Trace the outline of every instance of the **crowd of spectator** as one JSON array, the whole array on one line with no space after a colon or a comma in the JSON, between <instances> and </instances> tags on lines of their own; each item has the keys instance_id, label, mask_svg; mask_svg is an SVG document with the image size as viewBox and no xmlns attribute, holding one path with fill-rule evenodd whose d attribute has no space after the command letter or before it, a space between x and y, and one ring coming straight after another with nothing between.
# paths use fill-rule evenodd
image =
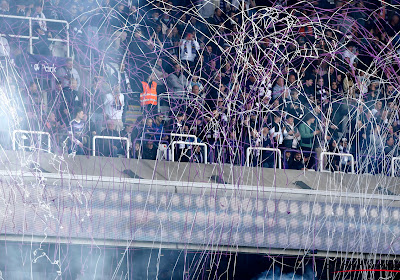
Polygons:
<instances>
[{"instance_id":1,"label":"crowd of spectator","mask_svg":"<svg viewBox=\"0 0 400 280\"><path fill-rule=\"evenodd\" d=\"M21 102L16 101L20 118L20 129L49 132L55 145L78 155L91 154L92 136L128 137L130 157L154 159L164 156L159 146L182 139L191 144L178 144L173 152L176 159L182 161L244 164L248 147L281 148L283 167L292 169L316 168L321 151L352 154L358 163L357 169L379 172L386 156L398 156L400 144L399 92L396 87L399 82L399 14L390 1L378 2L315 1L297 6L289 1L277 1L261 5L256 1L219 1L219 7L213 1L102 1L101 5L94 0L76 1L11 1L3 0L0 4L0 14L37 18L32 28L37 37L33 44L33 54L48 56L67 56L66 45L55 42L50 38L67 39L64 25L59 22L46 22L44 18L69 21L69 37L73 59L67 58L54 74L53 83L44 83L38 78L23 82L29 84L25 89L15 72L2 73L8 92L20 92ZM25 53L29 52L29 40L4 36L2 42L2 62L11 61L10 65L19 71L26 66ZM126 156L126 141L99 139L95 149L103 156ZM2 33L26 35L30 27L16 18L1 18ZM252 164L272 168L277 164L273 152L255 150L250 157ZM350 156L329 156L323 167L333 171L349 171ZM278 20L271 26L259 19L280 10L280 20L295 17L302 23L285 34L288 24ZM188 137L170 137L170 133L196 135L197 141L208 145L208 155ZM319 15L320 25L307 24ZM376 158L372 164L361 160L368 156ZM139 106L140 114L133 113ZM383 56L385 62L376 62Z\"/></svg>"}]
</instances>

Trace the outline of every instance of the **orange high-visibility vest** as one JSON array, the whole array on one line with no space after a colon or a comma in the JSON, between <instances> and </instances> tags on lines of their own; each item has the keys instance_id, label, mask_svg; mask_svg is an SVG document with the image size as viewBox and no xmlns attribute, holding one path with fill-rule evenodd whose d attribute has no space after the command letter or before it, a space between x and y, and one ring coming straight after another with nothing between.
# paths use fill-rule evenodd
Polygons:
<instances>
[{"instance_id":1,"label":"orange high-visibility vest","mask_svg":"<svg viewBox=\"0 0 400 280\"><path fill-rule=\"evenodd\" d=\"M151 84L151 86L150 88L147 82L142 81L143 88L143 92L140 95L140 100L141 106L152 105L156 106L157 104L157 93L156 91L157 83L153 81Z\"/></svg>"}]
</instances>

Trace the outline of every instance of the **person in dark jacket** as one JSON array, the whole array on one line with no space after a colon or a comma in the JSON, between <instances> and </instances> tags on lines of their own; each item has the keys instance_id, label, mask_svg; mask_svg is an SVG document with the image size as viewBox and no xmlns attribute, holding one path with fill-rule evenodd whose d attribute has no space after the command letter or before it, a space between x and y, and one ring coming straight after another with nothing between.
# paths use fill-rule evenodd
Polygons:
<instances>
[{"instance_id":1,"label":"person in dark jacket","mask_svg":"<svg viewBox=\"0 0 400 280\"><path fill-rule=\"evenodd\" d=\"M100 139L96 143L96 151L98 151L102 156L111 157L116 157L118 156L118 152L122 150L122 144L120 140ZM115 129L115 125L113 121L114 120L108 120L107 123L106 129L105 129L101 132L101 136L105 136L118 137L120 136L118 132Z\"/></svg>"},{"instance_id":2,"label":"person in dark jacket","mask_svg":"<svg viewBox=\"0 0 400 280\"><path fill-rule=\"evenodd\" d=\"M157 150L158 150L156 146L154 145L153 141L148 141L146 144L146 145L143 150L143 159L156 160L157 156Z\"/></svg>"},{"instance_id":3,"label":"person in dark jacket","mask_svg":"<svg viewBox=\"0 0 400 280\"><path fill-rule=\"evenodd\" d=\"M300 152L296 152L293 159L290 164L289 167L290 169L299 170L306 170L305 165L303 161L302 156Z\"/></svg>"}]
</instances>

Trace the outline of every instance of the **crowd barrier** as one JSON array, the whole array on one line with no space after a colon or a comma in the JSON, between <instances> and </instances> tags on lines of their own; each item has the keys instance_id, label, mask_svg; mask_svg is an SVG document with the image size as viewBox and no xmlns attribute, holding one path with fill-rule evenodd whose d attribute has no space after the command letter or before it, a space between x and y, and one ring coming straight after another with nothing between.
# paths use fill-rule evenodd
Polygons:
<instances>
[{"instance_id":1,"label":"crowd barrier","mask_svg":"<svg viewBox=\"0 0 400 280\"><path fill-rule=\"evenodd\" d=\"M302 154L303 155L308 155L313 156L313 157L315 160L315 162L313 166L315 166L314 170L315 169L317 172L319 159L317 157L317 153L313 151L308 151L300 150L285 148L283 149L281 149L283 153L287 152L296 153L298 152ZM284 155L283 160L285 160L285 156Z\"/></svg>"},{"instance_id":2,"label":"crowd barrier","mask_svg":"<svg viewBox=\"0 0 400 280\"><path fill-rule=\"evenodd\" d=\"M17 134L30 134L30 135L34 134L39 135L39 145L41 145L42 141L41 140L41 135L47 135L48 141L47 153L51 153L51 137L49 133L48 132L36 131L19 130L15 130L13 131L12 140L12 146L13 150L16 150ZM30 148L28 149L37 148L33 146L29 146L19 145L19 148ZM40 146L39 147L40 150Z\"/></svg>"},{"instance_id":3,"label":"crowd barrier","mask_svg":"<svg viewBox=\"0 0 400 280\"><path fill-rule=\"evenodd\" d=\"M93 139L93 144L92 142L93 148L93 156L96 156L96 147L95 142L96 144L96 139L116 140L125 141L127 142L126 149L126 155L128 159L129 157L129 152L130 146L129 141L127 137L123 137L107 136L94 136Z\"/></svg>"},{"instance_id":4,"label":"crowd barrier","mask_svg":"<svg viewBox=\"0 0 400 280\"><path fill-rule=\"evenodd\" d=\"M49 41L54 42L63 42L67 44L67 57L70 57L70 44L69 29L69 25L68 21L43 18L25 17L21 16L7 15L1 14L0 18L6 18L19 20L24 21L28 21L29 33L29 35L11 34L0 34L2 35L6 35L12 38L28 39L29 41L29 48L30 54L33 54L33 40L38 40L39 38L38 36L34 36L33 33L33 26L32 22L38 22L42 21L58 23L65 25L66 29L66 39L52 38L48 38Z\"/></svg>"},{"instance_id":5,"label":"crowd barrier","mask_svg":"<svg viewBox=\"0 0 400 280\"><path fill-rule=\"evenodd\" d=\"M395 177L395 162L400 161L400 157L392 157L391 164L391 168L390 166L391 172L391 176L394 177Z\"/></svg>"},{"instance_id":6,"label":"crowd barrier","mask_svg":"<svg viewBox=\"0 0 400 280\"><path fill-rule=\"evenodd\" d=\"M351 159L351 173L354 174L355 174L355 162L354 157L352 154L346 153L340 153L326 152L322 152L320 156L320 172L327 171L328 170L325 170L323 162L324 156L330 156L328 155L334 156L345 157L350 157Z\"/></svg>"},{"instance_id":7,"label":"crowd barrier","mask_svg":"<svg viewBox=\"0 0 400 280\"><path fill-rule=\"evenodd\" d=\"M250 162L251 150L269 151L276 153L278 156L278 168L281 169L282 169L282 163L281 158L282 160L281 151L281 150L276 148L272 148L256 147L248 147L246 153L246 166L250 167Z\"/></svg>"},{"instance_id":8,"label":"crowd barrier","mask_svg":"<svg viewBox=\"0 0 400 280\"><path fill-rule=\"evenodd\" d=\"M160 135L160 139L156 141L163 146L163 159L175 161L175 146L181 144L191 146L199 146L203 147L204 159L204 163L209 163L208 150L211 154L213 149L233 148L243 152L243 147L235 145L216 145L208 147L209 145L205 143L200 143L195 135L187 134L166 133L150 132L145 132L141 138L136 138L132 144L134 148L137 141L144 141L153 140L143 137L147 135ZM356 164L354 156L349 153L344 153L322 152L319 159L317 157L315 151L305 151L290 149L266 148L262 147L248 147L246 151L246 166L250 167L251 150L268 151L273 152L278 160L278 168L282 170L282 152L299 152L303 154L308 154L313 155L318 162L316 164L321 172L328 172L324 165L324 158L328 156L350 157L350 174L356 174L355 166ZM52 140L50 133L40 131L14 130L12 134L12 149L16 151L18 143L18 149L23 149L27 148L32 149L41 149L41 146L37 147L30 145L31 146L20 145L17 140L17 134L39 135L38 143L42 144L42 135L47 135L47 146L45 151L51 153L53 145L51 144ZM130 143L128 137L100 136L95 136L91 139L92 151L93 156L96 156L96 139L127 141L125 148L127 158L130 158ZM400 157L387 157L387 162L391 158L390 167L390 172L385 172L395 178L396 173L396 162L400 161ZM170 136L172 140L172 137L177 137L193 139L193 141L176 141L161 140L161 136ZM136 150L133 149L133 156L136 157ZM68 134L59 134L62 136L68 137ZM160 151L158 151L158 156Z\"/></svg>"},{"instance_id":9,"label":"crowd barrier","mask_svg":"<svg viewBox=\"0 0 400 280\"><path fill-rule=\"evenodd\" d=\"M204 157L204 164L207 164L207 145L204 143L199 143L183 141L172 141L171 146L172 153L171 154L171 161L174 162L175 162L175 154L174 156L175 145L181 145L179 144L189 145L190 147L195 146L201 146L205 149L203 149Z\"/></svg>"}]
</instances>

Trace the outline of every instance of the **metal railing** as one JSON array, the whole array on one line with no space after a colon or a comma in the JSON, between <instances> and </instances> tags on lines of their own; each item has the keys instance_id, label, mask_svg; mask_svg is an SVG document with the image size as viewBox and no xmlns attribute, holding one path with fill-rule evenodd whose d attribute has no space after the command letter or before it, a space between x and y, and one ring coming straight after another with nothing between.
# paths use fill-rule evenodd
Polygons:
<instances>
[{"instance_id":1,"label":"metal railing","mask_svg":"<svg viewBox=\"0 0 400 280\"><path fill-rule=\"evenodd\" d=\"M270 151L276 153L278 156L278 168L281 169L282 169L281 152L282 151L276 148L272 148L256 147L248 147L246 151L246 166L249 167L250 167L250 160L251 150L252 150Z\"/></svg>"},{"instance_id":2,"label":"metal railing","mask_svg":"<svg viewBox=\"0 0 400 280\"><path fill-rule=\"evenodd\" d=\"M311 159L312 156L315 160L315 161L311 167L316 167L313 169L307 169L310 171L315 169L316 172L318 168L318 160L317 153L313 151L309 151L299 150L287 148L281 148L281 150L284 154L286 152L297 153L301 153L303 157L303 155L309 155ZM285 155L283 158L284 161L286 161Z\"/></svg>"},{"instance_id":3,"label":"metal railing","mask_svg":"<svg viewBox=\"0 0 400 280\"><path fill-rule=\"evenodd\" d=\"M394 177L395 177L395 163L396 161L400 161L400 157L392 157L391 162L391 168L390 166L391 170L391 176Z\"/></svg>"},{"instance_id":4,"label":"metal railing","mask_svg":"<svg viewBox=\"0 0 400 280\"><path fill-rule=\"evenodd\" d=\"M93 156L96 156L96 144L95 146L96 139L116 140L125 141L127 142L126 149L126 154L128 159L129 157L129 152L130 146L129 141L127 137L123 137L107 136L94 136L93 139L92 148L93 146Z\"/></svg>"},{"instance_id":5,"label":"metal railing","mask_svg":"<svg viewBox=\"0 0 400 280\"><path fill-rule=\"evenodd\" d=\"M321 172L326 171L324 168L323 164L323 160L324 156L332 155L333 156L346 157L350 157L351 159L351 173L354 174L355 174L355 162L354 157L352 154L346 153L340 153L326 152L322 152L320 156L320 170Z\"/></svg>"},{"instance_id":6,"label":"metal railing","mask_svg":"<svg viewBox=\"0 0 400 280\"><path fill-rule=\"evenodd\" d=\"M189 134L183 134L173 133L169 133L169 134L171 137L172 140L172 137L183 137L190 138L194 139L194 143L197 143L197 136Z\"/></svg>"},{"instance_id":7,"label":"metal railing","mask_svg":"<svg viewBox=\"0 0 400 280\"><path fill-rule=\"evenodd\" d=\"M28 20L29 24L29 36L23 35L6 34L10 37L14 38L29 39L29 46L30 54L33 54L33 39L37 40L40 38L37 36L33 36L32 23L32 21L43 21L50 22L61 23L66 25L66 39L48 38L49 41L56 42L63 42L67 43L67 57L70 57L70 48L69 27L69 23L66 21L62 20L58 20L43 18L25 17L21 16L7 15L0 15L0 18L7 18L23 20Z\"/></svg>"},{"instance_id":8,"label":"metal railing","mask_svg":"<svg viewBox=\"0 0 400 280\"><path fill-rule=\"evenodd\" d=\"M173 141L171 144L171 151L172 149L171 157L171 161L174 162L175 160L175 154L174 156L175 146L176 144L180 145L181 144L192 146L200 146L204 147L204 151L203 149L204 155L204 164L207 164L207 145L203 143L188 142L184 141Z\"/></svg>"},{"instance_id":9,"label":"metal railing","mask_svg":"<svg viewBox=\"0 0 400 280\"><path fill-rule=\"evenodd\" d=\"M39 143L41 143L41 135L47 135L48 139L48 143L47 152L50 153L51 153L51 138L49 133L47 132L35 131L19 130L15 130L13 131L12 140L12 146L13 150L16 150L16 135L17 133L26 134L35 134L40 135L40 138ZM21 145L23 146L19 146L19 148L32 148L32 146L27 146Z\"/></svg>"}]
</instances>

